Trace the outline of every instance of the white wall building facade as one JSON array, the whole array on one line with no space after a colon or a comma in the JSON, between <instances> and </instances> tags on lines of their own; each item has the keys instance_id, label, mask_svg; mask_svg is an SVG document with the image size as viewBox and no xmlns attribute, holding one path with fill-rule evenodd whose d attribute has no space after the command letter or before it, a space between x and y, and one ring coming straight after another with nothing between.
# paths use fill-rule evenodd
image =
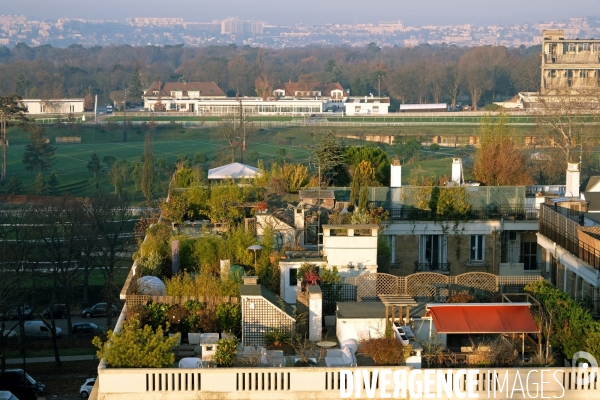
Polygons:
<instances>
[{"instance_id":1,"label":"white wall building facade","mask_svg":"<svg viewBox=\"0 0 600 400\"><path fill-rule=\"evenodd\" d=\"M80 113L84 112L84 98L76 98L74 99L23 99L22 102L27 109L28 114L65 114Z\"/></svg>"}]
</instances>

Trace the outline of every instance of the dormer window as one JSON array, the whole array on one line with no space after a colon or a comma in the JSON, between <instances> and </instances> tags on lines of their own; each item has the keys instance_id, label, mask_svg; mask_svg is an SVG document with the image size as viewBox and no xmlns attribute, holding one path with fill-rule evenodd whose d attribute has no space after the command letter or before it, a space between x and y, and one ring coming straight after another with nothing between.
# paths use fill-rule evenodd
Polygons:
<instances>
[{"instance_id":1,"label":"dormer window","mask_svg":"<svg viewBox=\"0 0 600 400\"><path fill-rule=\"evenodd\" d=\"M171 97L176 98L182 98L182 96L183 92L181 91L171 91Z\"/></svg>"},{"instance_id":2,"label":"dormer window","mask_svg":"<svg viewBox=\"0 0 600 400\"><path fill-rule=\"evenodd\" d=\"M197 98L201 96L199 96L200 92L198 91L189 91L188 93L188 97L191 98Z\"/></svg>"},{"instance_id":3,"label":"dormer window","mask_svg":"<svg viewBox=\"0 0 600 400\"><path fill-rule=\"evenodd\" d=\"M153 93L152 91L153 95L157 96L159 93L159 91L153 91Z\"/></svg>"}]
</instances>

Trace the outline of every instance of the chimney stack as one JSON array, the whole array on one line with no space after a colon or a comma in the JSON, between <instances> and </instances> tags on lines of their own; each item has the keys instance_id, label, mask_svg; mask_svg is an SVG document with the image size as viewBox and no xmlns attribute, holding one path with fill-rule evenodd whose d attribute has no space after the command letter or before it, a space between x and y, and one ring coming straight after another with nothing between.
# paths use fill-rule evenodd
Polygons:
<instances>
[{"instance_id":1,"label":"chimney stack","mask_svg":"<svg viewBox=\"0 0 600 400\"><path fill-rule=\"evenodd\" d=\"M257 285L258 283L258 276L242 276L243 284L246 285Z\"/></svg>"},{"instance_id":2,"label":"chimney stack","mask_svg":"<svg viewBox=\"0 0 600 400\"><path fill-rule=\"evenodd\" d=\"M571 197L575 197L579 198L580 192L579 194L580 178L580 163L571 163L569 162L567 166L566 177L566 196Z\"/></svg>"},{"instance_id":3,"label":"chimney stack","mask_svg":"<svg viewBox=\"0 0 600 400\"><path fill-rule=\"evenodd\" d=\"M453 158L452 166L452 170L451 181L455 183L460 186L463 182L462 181L462 159L460 158Z\"/></svg>"},{"instance_id":4,"label":"chimney stack","mask_svg":"<svg viewBox=\"0 0 600 400\"><path fill-rule=\"evenodd\" d=\"M401 187L401 169L400 160L396 158L391 160L391 164L390 185L391 188L397 188Z\"/></svg>"}]
</instances>

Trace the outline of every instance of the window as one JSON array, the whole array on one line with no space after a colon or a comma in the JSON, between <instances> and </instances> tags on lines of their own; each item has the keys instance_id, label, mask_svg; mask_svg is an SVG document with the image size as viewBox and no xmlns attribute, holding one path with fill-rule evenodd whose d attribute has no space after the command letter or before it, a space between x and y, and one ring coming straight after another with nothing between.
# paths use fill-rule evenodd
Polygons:
<instances>
[{"instance_id":1,"label":"window","mask_svg":"<svg viewBox=\"0 0 600 400\"><path fill-rule=\"evenodd\" d=\"M46 106L44 104L40 104L40 109L41 113L45 113L46 111Z\"/></svg>"},{"instance_id":2,"label":"window","mask_svg":"<svg viewBox=\"0 0 600 400\"><path fill-rule=\"evenodd\" d=\"M427 264L434 269L438 269L440 263L446 263L445 252L445 241L443 235L421 235L419 241L419 264Z\"/></svg>"},{"instance_id":3,"label":"window","mask_svg":"<svg viewBox=\"0 0 600 400\"><path fill-rule=\"evenodd\" d=\"M153 95L157 95L160 93L157 91L153 91Z\"/></svg>"},{"instance_id":4,"label":"window","mask_svg":"<svg viewBox=\"0 0 600 400\"><path fill-rule=\"evenodd\" d=\"M379 113L379 106L373 106L373 113Z\"/></svg>"},{"instance_id":5,"label":"window","mask_svg":"<svg viewBox=\"0 0 600 400\"><path fill-rule=\"evenodd\" d=\"M289 285L290 287L297 286L298 282L297 277L298 268L294 268L289 270Z\"/></svg>"},{"instance_id":6,"label":"window","mask_svg":"<svg viewBox=\"0 0 600 400\"><path fill-rule=\"evenodd\" d=\"M538 269L537 266L537 242L521 242L521 261L524 265L524 270L534 270Z\"/></svg>"},{"instance_id":7,"label":"window","mask_svg":"<svg viewBox=\"0 0 600 400\"><path fill-rule=\"evenodd\" d=\"M471 235L470 242L470 261L475 262L483 262L485 254L485 235Z\"/></svg>"}]
</instances>

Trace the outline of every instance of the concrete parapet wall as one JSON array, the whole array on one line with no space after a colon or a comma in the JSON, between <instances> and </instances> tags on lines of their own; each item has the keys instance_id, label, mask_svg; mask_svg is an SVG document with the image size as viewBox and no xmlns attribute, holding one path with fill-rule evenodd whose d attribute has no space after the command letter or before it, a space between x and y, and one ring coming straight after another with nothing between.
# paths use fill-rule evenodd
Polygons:
<instances>
[{"instance_id":1,"label":"concrete parapet wall","mask_svg":"<svg viewBox=\"0 0 600 400\"><path fill-rule=\"evenodd\" d=\"M284 399L340 399L340 383L346 377L341 372L343 368L269 368L265 369L249 368L195 369L109 369L99 368L98 399L131 399L136 398L168 400L173 399L183 400L190 399ZM497 369L499 385L504 387L501 393L498 384L492 384L493 370L480 369L478 374L473 374L473 391L480 399L501 398L539 398L542 379L545 398L551 397L566 399L600 399L600 391L594 381L591 385L581 386L571 382L572 374L571 368L544 368L543 379L539 369ZM387 387L388 394L394 391L393 375L395 371L402 370L406 375L407 379L413 369L409 367L386 367L392 370L392 376L387 375L386 379L391 380ZM382 398L380 387L382 380L378 377L375 381L376 389L374 398ZM458 380L461 391L466 392L467 382L464 375ZM413 380L424 384L424 370L420 370ZM377 368L359 368L374 377ZM435 394L437 386L432 383L429 391ZM362 398L367 398L363 382L362 387ZM460 370L452 369L454 376ZM354 391L350 398L357 398ZM415 398L407 392L407 398ZM456 399L456 395L444 398ZM435 380L435 375L427 377ZM444 373L450 370L444 369Z\"/></svg>"}]
</instances>

